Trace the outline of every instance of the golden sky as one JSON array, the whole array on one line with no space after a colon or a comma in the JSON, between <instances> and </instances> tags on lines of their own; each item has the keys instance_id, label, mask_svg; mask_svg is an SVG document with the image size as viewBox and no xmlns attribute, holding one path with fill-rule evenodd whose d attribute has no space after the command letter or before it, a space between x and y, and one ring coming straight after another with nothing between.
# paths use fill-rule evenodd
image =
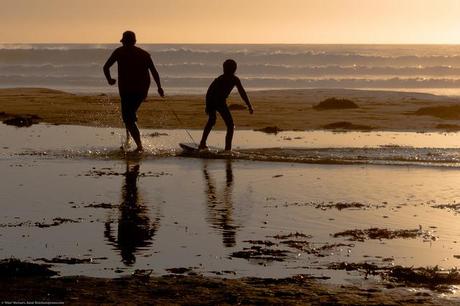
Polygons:
<instances>
[{"instance_id":1,"label":"golden sky","mask_svg":"<svg viewBox=\"0 0 460 306\"><path fill-rule=\"evenodd\" d=\"M0 0L0 43L118 43L122 31L129 29L136 32L139 43L448 43L455 44L460 43L460 0Z\"/></svg>"}]
</instances>

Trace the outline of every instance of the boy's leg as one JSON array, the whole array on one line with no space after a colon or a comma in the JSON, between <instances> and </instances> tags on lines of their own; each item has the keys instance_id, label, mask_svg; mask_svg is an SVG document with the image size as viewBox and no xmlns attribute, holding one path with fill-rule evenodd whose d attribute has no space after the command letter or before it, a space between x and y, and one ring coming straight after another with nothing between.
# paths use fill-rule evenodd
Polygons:
<instances>
[{"instance_id":1,"label":"boy's leg","mask_svg":"<svg viewBox=\"0 0 460 306\"><path fill-rule=\"evenodd\" d=\"M232 147L232 142L234 131L234 124L232 116L227 106L223 107L218 110L220 114L226 125L227 129L226 137L225 142L225 149L226 151L230 151Z\"/></svg>"},{"instance_id":2,"label":"boy's leg","mask_svg":"<svg viewBox=\"0 0 460 306\"><path fill-rule=\"evenodd\" d=\"M202 149L206 148L206 143L208 136L216 122L216 111L212 110L211 109L208 113L208 119L207 123L204 128L202 136L200 143L199 148Z\"/></svg>"}]
</instances>

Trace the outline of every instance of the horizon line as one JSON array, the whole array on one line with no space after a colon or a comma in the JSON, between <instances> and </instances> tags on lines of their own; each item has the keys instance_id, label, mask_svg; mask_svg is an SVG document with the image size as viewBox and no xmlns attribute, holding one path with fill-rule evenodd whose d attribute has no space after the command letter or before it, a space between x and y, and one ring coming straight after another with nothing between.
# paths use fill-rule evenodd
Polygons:
<instances>
[{"instance_id":1,"label":"horizon line","mask_svg":"<svg viewBox=\"0 0 460 306\"><path fill-rule=\"evenodd\" d=\"M181 45L179 44L190 45L393 45L397 46L412 45L424 46L439 45L460 46L460 42L456 43L438 43L440 42L432 43L392 43L388 42L350 43L317 43L313 42L309 43L280 42L260 42L256 43L242 42L234 42L236 43L228 42L139 42L139 41L135 44L140 45L146 44L157 45L165 45L169 44L174 45L174 44ZM33 44L37 45L66 44L70 45L75 44L86 45L97 44L111 44L115 45L122 44L119 42L0 42L0 44L5 45L22 45Z\"/></svg>"}]
</instances>

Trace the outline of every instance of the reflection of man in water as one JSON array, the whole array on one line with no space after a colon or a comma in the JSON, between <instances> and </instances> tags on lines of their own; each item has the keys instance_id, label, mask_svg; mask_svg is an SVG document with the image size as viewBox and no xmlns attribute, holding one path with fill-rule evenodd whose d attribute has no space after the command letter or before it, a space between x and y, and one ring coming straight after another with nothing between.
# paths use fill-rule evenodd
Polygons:
<instances>
[{"instance_id":1,"label":"reflection of man in water","mask_svg":"<svg viewBox=\"0 0 460 306\"><path fill-rule=\"evenodd\" d=\"M223 239L223 243L225 247L233 247L236 243L236 231L238 227L233 219L233 205L232 201L233 183L232 161L229 158L226 162L226 180L223 192L221 198L217 193L214 180L209 173L207 168L207 164L204 164L203 172L206 184L207 201L208 211L208 220L214 228L216 228L222 231Z\"/></svg>"},{"instance_id":2,"label":"reflection of man in water","mask_svg":"<svg viewBox=\"0 0 460 306\"><path fill-rule=\"evenodd\" d=\"M106 222L104 235L109 242L121 251L122 262L127 265L132 265L135 261L135 254L137 249L150 246L158 226L158 219L151 225L147 209L140 199L137 185L137 181L140 167L138 163L131 165L127 159L126 164L125 182L122 188L122 202L119 207L120 215L118 222L118 233L116 239L111 228L111 221Z\"/></svg>"},{"instance_id":3,"label":"reflection of man in water","mask_svg":"<svg viewBox=\"0 0 460 306\"><path fill-rule=\"evenodd\" d=\"M147 96L150 83L149 70L157 84L159 96L164 97L164 93L160 82L160 78L149 53L135 46L136 40L135 33L130 31L125 31L121 40L123 46L116 49L104 65L103 70L107 80L110 85L114 85L117 81L111 77L110 68L116 61L118 64L118 84L121 101L121 107L122 117L127 130L127 141L130 133L137 146L136 151L141 152L143 149L139 130L136 124L137 118L136 113L139 107Z\"/></svg>"}]
</instances>

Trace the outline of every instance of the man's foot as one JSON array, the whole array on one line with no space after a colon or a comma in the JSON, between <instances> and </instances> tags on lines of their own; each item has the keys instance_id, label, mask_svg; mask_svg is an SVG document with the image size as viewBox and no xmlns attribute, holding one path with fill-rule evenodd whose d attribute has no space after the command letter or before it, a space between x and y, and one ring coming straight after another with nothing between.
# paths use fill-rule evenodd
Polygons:
<instances>
[{"instance_id":1,"label":"man's foot","mask_svg":"<svg viewBox=\"0 0 460 306\"><path fill-rule=\"evenodd\" d=\"M132 152L140 154L144 152L144 151L143 147L138 147L137 149Z\"/></svg>"}]
</instances>

